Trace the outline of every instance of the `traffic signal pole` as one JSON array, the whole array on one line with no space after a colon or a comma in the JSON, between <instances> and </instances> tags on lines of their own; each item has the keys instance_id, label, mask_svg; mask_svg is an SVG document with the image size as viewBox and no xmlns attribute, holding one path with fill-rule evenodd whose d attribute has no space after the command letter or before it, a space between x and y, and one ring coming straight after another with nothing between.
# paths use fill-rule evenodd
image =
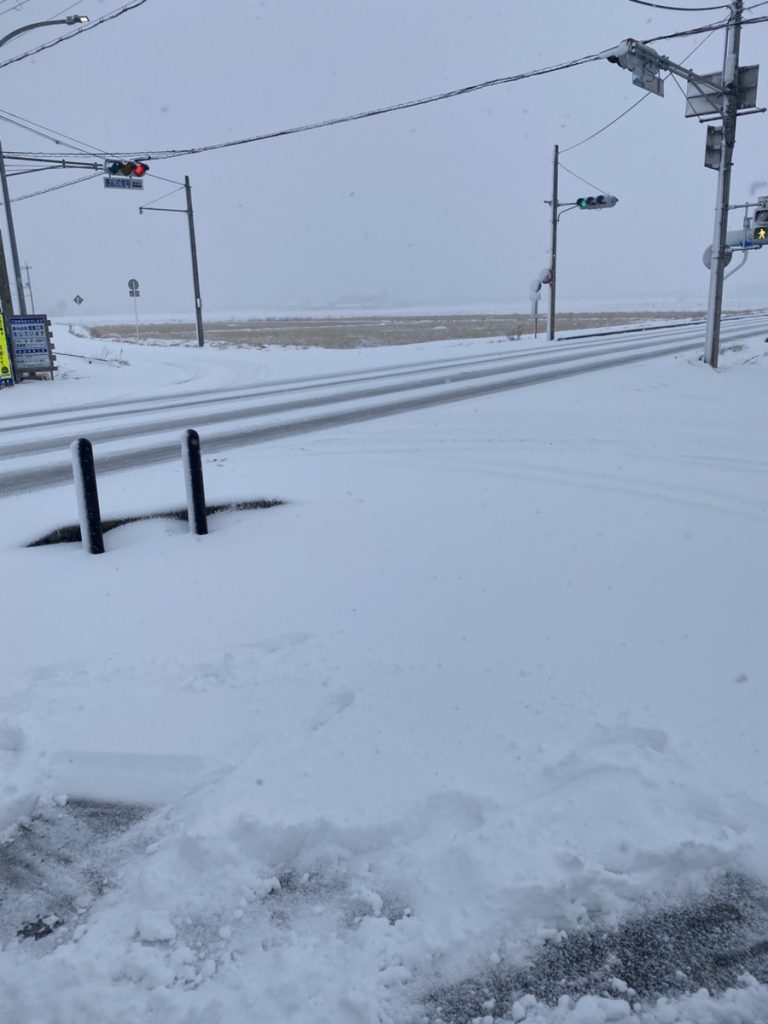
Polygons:
<instances>
[{"instance_id":1,"label":"traffic signal pole","mask_svg":"<svg viewBox=\"0 0 768 1024\"><path fill-rule=\"evenodd\" d=\"M733 155L735 146L739 101L738 89L739 81L739 57L743 0L733 0L726 38L723 74L723 135L718 180L714 234L712 246L704 361L715 369L718 365L724 277L727 257L727 227Z\"/></svg>"},{"instance_id":2,"label":"traffic signal pole","mask_svg":"<svg viewBox=\"0 0 768 1024\"><path fill-rule=\"evenodd\" d=\"M195 305L196 327L198 347L204 347L204 334L198 262L190 179L185 175L184 185L186 204L184 209L154 207L150 205L139 207L139 213L150 212L172 212L185 213L188 219Z\"/></svg>"},{"instance_id":3,"label":"traffic signal pole","mask_svg":"<svg viewBox=\"0 0 768 1024\"><path fill-rule=\"evenodd\" d=\"M550 287L547 328L547 339L553 342L555 335L556 318L557 250L558 206L559 146L555 144L553 160L553 188L551 206L551 235L550 258L550 269L551 279L549 283Z\"/></svg>"}]
</instances>

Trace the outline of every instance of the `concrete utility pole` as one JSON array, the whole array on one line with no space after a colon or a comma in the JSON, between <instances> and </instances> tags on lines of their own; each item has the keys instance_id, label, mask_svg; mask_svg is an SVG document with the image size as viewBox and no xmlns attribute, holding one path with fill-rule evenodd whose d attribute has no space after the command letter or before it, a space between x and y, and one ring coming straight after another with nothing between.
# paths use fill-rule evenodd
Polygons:
<instances>
[{"instance_id":1,"label":"concrete utility pole","mask_svg":"<svg viewBox=\"0 0 768 1024\"><path fill-rule=\"evenodd\" d=\"M188 176L185 176L186 207L188 218L195 303L197 338L199 347L203 347L204 343L202 312L202 302L201 298L194 222L190 181Z\"/></svg>"},{"instance_id":2,"label":"concrete utility pole","mask_svg":"<svg viewBox=\"0 0 768 1024\"><path fill-rule=\"evenodd\" d=\"M26 315L27 311L19 257L12 211L2 144L0 142L0 181L2 188L8 234L11 251L19 310L22 315Z\"/></svg>"},{"instance_id":3,"label":"concrete utility pole","mask_svg":"<svg viewBox=\"0 0 768 1024\"><path fill-rule=\"evenodd\" d=\"M715 214L715 223L711 257L711 264L704 361L715 369L718 365L724 274L727 258L727 227L732 165L739 105L739 57L743 0L734 0L727 29L723 73L723 132Z\"/></svg>"},{"instance_id":4,"label":"concrete utility pole","mask_svg":"<svg viewBox=\"0 0 768 1024\"><path fill-rule=\"evenodd\" d=\"M27 262L23 268L26 273L26 286L29 296L31 311L34 315L35 311L30 274L30 266Z\"/></svg>"},{"instance_id":5,"label":"concrete utility pole","mask_svg":"<svg viewBox=\"0 0 768 1024\"><path fill-rule=\"evenodd\" d=\"M556 291L557 275L556 271L557 255L558 199L559 153L559 146L555 144L553 159L553 188L551 206L551 228L550 269L551 279L549 283L550 289L547 328L547 337L549 341L554 340L555 334L556 304Z\"/></svg>"},{"instance_id":6,"label":"concrete utility pole","mask_svg":"<svg viewBox=\"0 0 768 1024\"><path fill-rule=\"evenodd\" d=\"M2 241L2 236L0 233L0 306L7 325L9 322L9 317L14 314L13 302L4 247Z\"/></svg>"}]
</instances>

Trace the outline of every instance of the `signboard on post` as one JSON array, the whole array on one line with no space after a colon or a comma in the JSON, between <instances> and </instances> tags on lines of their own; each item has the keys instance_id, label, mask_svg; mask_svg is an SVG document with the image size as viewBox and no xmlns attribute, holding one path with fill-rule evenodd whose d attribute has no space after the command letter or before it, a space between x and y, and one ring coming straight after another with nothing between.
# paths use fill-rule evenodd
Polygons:
<instances>
[{"instance_id":1,"label":"signboard on post","mask_svg":"<svg viewBox=\"0 0 768 1024\"><path fill-rule=\"evenodd\" d=\"M38 373L50 373L52 379L56 368L49 328L51 323L43 313L32 315L15 315L10 317L10 328L13 342L15 370L18 376L31 375Z\"/></svg>"},{"instance_id":2,"label":"signboard on post","mask_svg":"<svg viewBox=\"0 0 768 1024\"><path fill-rule=\"evenodd\" d=\"M5 330L3 315L0 315L0 385L11 385L15 383L9 345Z\"/></svg>"}]
</instances>

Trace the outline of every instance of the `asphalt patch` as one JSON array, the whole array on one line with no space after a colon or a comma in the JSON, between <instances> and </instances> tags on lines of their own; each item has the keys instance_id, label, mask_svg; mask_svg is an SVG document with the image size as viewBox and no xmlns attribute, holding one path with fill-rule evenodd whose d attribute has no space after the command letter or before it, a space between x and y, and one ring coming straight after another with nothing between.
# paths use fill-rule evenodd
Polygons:
<instances>
[{"instance_id":1,"label":"asphalt patch","mask_svg":"<svg viewBox=\"0 0 768 1024\"><path fill-rule=\"evenodd\" d=\"M110 886L117 864L124 856L126 834L151 812L151 808L134 804L71 800L63 806L52 805L16 827L0 844L0 945L15 940L41 940L61 930L66 932L79 923L90 907Z\"/></svg>"},{"instance_id":2,"label":"asphalt patch","mask_svg":"<svg viewBox=\"0 0 768 1024\"><path fill-rule=\"evenodd\" d=\"M740 976L748 972L761 982L768 982L768 889L761 881L733 871L720 878L707 893L672 906L634 915L613 929L594 927L571 932L559 941L546 941L525 965L502 962L491 969L460 982L433 989L424 1002L423 1024L464 1024L492 1013L493 1020L513 1020L513 1003L529 993L542 1003L555 1006L562 995L578 998L587 995L650 1001L662 996L676 997L705 988L714 994L737 985Z\"/></svg>"}]
</instances>

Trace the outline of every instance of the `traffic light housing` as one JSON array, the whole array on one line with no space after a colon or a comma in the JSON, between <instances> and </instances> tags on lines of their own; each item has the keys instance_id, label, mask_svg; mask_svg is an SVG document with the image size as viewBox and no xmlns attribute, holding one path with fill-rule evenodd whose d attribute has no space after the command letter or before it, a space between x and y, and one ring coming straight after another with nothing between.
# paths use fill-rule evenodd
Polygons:
<instances>
[{"instance_id":1,"label":"traffic light housing","mask_svg":"<svg viewBox=\"0 0 768 1024\"><path fill-rule=\"evenodd\" d=\"M632 72L633 84L659 96L664 96L664 80L661 75L661 71L666 59L653 49L631 38L626 40L607 57L608 61Z\"/></svg>"},{"instance_id":2,"label":"traffic light housing","mask_svg":"<svg viewBox=\"0 0 768 1024\"><path fill-rule=\"evenodd\" d=\"M123 161L123 160L114 159L105 161L105 169L106 173L112 176L120 176L142 178L149 172L149 165L145 162L134 160Z\"/></svg>"},{"instance_id":3,"label":"traffic light housing","mask_svg":"<svg viewBox=\"0 0 768 1024\"><path fill-rule=\"evenodd\" d=\"M606 209L615 206L618 202L618 198L611 195L599 195L595 196L581 197L576 201L576 205L581 209Z\"/></svg>"},{"instance_id":4,"label":"traffic light housing","mask_svg":"<svg viewBox=\"0 0 768 1024\"><path fill-rule=\"evenodd\" d=\"M760 204L755 211L753 222L753 244L758 245L764 245L768 244L768 207ZM764 201L764 197L761 197L760 203Z\"/></svg>"}]
</instances>

